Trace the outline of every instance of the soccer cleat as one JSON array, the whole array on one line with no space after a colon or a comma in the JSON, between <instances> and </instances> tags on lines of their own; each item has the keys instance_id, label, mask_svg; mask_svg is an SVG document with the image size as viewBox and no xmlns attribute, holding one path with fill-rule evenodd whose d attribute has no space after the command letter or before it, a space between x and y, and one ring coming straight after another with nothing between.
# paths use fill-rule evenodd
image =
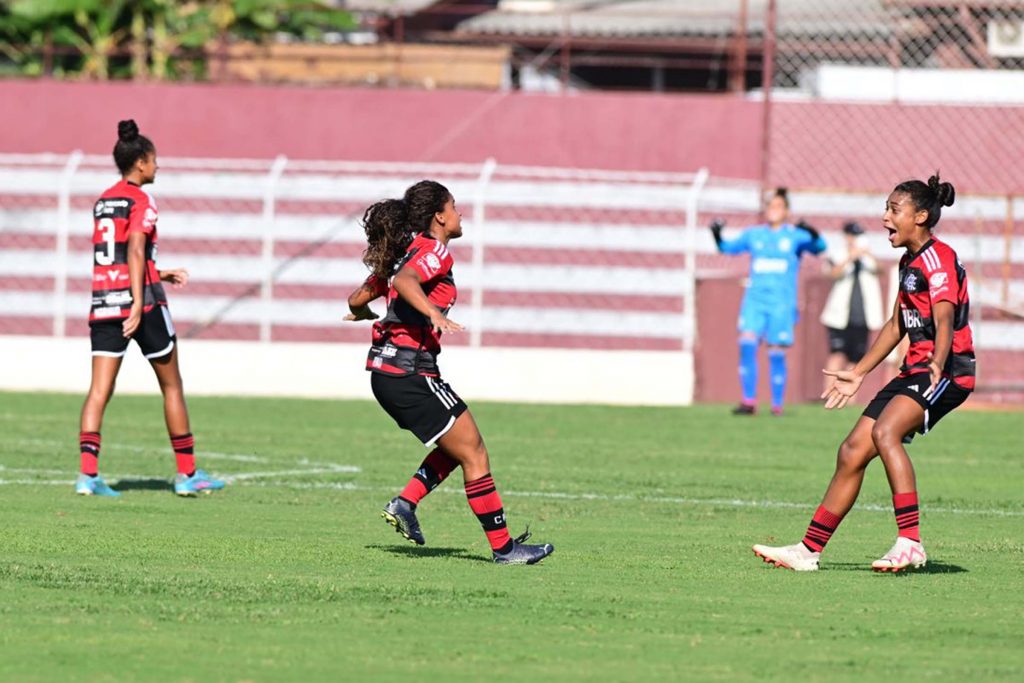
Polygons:
<instances>
[{"instance_id":1,"label":"soccer cleat","mask_svg":"<svg viewBox=\"0 0 1024 683\"><path fill-rule=\"evenodd\" d=\"M412 504L400 497L395 497L383 509L381 515L389 525L394 526L395 530L405 538L419 545L425 545L425 539L422 533Z\"/></svg>"},{"instance_id":2,"label":"soccer cleat","mask_svg":"<svg viewBox=\"0 0 1024 683\"><path fill-rule=\"evenodd\" d=\"M895 543L886 555L872 563L872 569L879 572L898 572L910 568L916 569L925 566L927 558L923 545L919 542L903 537L898 537Z\"/></svg>"},{"instance_id":3,"label":"soccer cleat","mask_svg":"<svg viewBox=\"0 0 1024 683\"><path fill-rule=\"evenodd\" d=\"M194 496L200 493L210 493L214 491L223 489L225 486L225 482L211 477L203 470L197 469L191 477L180 473L176 475L174 482L174 493L180 496Z\"/></svg>"},{"instance_id":4,"label":"soccer cleat","mask_svg":"<svg viewBox=\"0 0 1024 683\"><path fill-rule=\"evenodd\" d=\"M758 544L754 545L752 549L755 554L767 563L772 564L776 567L781 567L797 571L815 571L819 569L820 552L810 551L802 542L787 546L775 547Z\"/></svg>"},{"instance_id":5,"label":"soccer cleat","mask_svg":"<svg viewBox=\"0 0 1024 683\"><path fill-rule=\"evenodd\" d=\"M119 497L121 494L108 486L100 475L92 476L85 474L79 474L75 486L75 493L79 495L90 495L110 497Z\"/></svg>"},{"instance_id":6,"label":"soccer cleat","mask_svg":"<svg viewBox=\"0 0 1024 683\"><path fill-rule=\"evenodd\" d=\"M775 417L780 417L784 415L784 410L782 406L773 406L771 409L771 415Z\"/></svg>"},{"instance_id":7,"label":"soccer cleat","mask_svg":"<svg viewBox=\"0 0 1024 683\"><path fill-rule=\"evenodd\" d=\"M752 416L756 414L756 404L741 403L736 407L732 409L732 414L739 416Z\"/></svg>"},{"instance_id":8,"label":"soccer cleat","mask_svg":"<svg viewBox=\"0 0 1024 683\"><path fill-rule=\"evenodd\" d=\"M552 544L528 545L524 542L529 539L531 535L528 528L524 533L514 539L512 547L507 553L492 552L495 564L524 564L531 565L539 562L554 552L554 548Z\"/></svg>"}]
</instances>

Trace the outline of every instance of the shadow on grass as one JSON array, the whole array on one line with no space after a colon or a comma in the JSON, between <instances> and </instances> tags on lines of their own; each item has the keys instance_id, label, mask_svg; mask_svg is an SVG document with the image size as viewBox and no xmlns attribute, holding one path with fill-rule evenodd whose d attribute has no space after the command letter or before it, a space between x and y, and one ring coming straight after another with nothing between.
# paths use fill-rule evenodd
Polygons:
<instances>
[{"instance_id":1,"label":"shadow on grass","mask_svg":"<svg viewBox=\"0 0 1024 683\"><path fill-rule=\"evenodd\" d=\"M123 479L111 485L111 488L118 492L129 491L173 491L173 485L171 481L164 479L150 478L152 479Z\"/></svg>"},{"instance_id":2,"label":"shadow on grass","mask_svg":"<svg viewBox=\"0 0 1024 683\"><path fill-rule=\"evenodd\" d=\"M903 570L895 575L903 576L913 574L950 574L965 573L970 570L960 566L930 559L923 568ZM822 571L858 571L874 573L891 576L891 572L873 572L868 562L864 563L829 563L821 567Z\"/></svg>"},{"instance_id":3,"label":"shadow on grass","mask_svg":"<svg viewBox=\"0 0 1024 683\"><path fill-rule=\"evenodd\" d=\"M381 551L404 557L438 557L459 559L490 563L491 560L476 554L470 553L462 548L418 546L408 545L366 545L366 549Z\"/></svg>"}]
</instances>

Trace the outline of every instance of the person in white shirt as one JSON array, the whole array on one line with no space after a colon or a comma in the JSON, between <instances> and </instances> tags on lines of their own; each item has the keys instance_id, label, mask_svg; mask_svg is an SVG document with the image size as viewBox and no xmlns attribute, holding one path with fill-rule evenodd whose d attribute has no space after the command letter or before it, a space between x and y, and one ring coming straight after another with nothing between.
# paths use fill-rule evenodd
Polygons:
<instances>
[{"instance_id":1,"label":"person in white shirt","mask_svg":"<svg viewBox=\"0 0 1024 683\"><path fill-rule=\"evenodd\" d=\"M885 315L879 279L879 266L866 244L863 227L855 222L847 222L843 228L845 239L843 243L835 246L828 255L828 271L834 282L820 319L828 331L830 354L825 368L830 371L847 370L863 358L867 348L871 331L881 329ZM825 390L829 388L833 380L831 376L825 375Z\"/></svg>"}]
</instances>

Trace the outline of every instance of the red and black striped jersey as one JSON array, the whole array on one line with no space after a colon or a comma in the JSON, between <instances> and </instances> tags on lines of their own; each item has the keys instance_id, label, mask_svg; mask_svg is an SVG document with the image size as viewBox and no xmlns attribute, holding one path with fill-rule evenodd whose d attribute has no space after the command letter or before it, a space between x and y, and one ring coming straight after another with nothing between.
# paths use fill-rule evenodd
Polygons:
<instances>
[{"instance_id":1,"label":"red and black striped jersey","mask_svg":"<svg viewBox=\"0 0 1024 683\"><path fill-rule=\"evenodd\" d=\"M144 311L149 311L157 304L166 304L166 297L155 262L157 254L157 206L151 195L136 184L122 180L103 193L94 206L92 301L89 321L127 318L132 304L128 263L128 240L131 233L140 232L146 235L144 279L143 285Z\"/></svg>"},{"instance_id":2,"label":"red and black striped jersey","mask_svg":"<svg viewBox=\"0 0 1024 683\"><path fill-rule=\"evenodd\" d=\"M387 295L387 314L374 324L372 346L367 361L367 370L396 375L420 374L438 376L435 357L441 351L441 333L434 331L428 319L400 297L392 284L372 275L365 282L377 295ZM453 259L446 245L430 236L421 234L415 237L395 269L396 274L404 267L411 267L420 275L422 287L429 301L446 314L456 302L457 291L452 270Z\"/></svg>"},{"instance_id":3,"label":"red and black striped jersey","mask_svg":"<svg viewBox=\"0 0 1024 683\"><path fill-rule=\"evenodd\" d=\"M945 300L954 306L952 346L943 374L965 390L973 390L975 385L975 357L972 334L969 322L969 302L967 274L953 249L940 240L930 239L918 253L907 253L901 258L899 266L899 304L902 323L911 342L901 370L901 376L927 372L930 355L933 351L936 333L932 306Z\"/></svg>"}]
</instances>

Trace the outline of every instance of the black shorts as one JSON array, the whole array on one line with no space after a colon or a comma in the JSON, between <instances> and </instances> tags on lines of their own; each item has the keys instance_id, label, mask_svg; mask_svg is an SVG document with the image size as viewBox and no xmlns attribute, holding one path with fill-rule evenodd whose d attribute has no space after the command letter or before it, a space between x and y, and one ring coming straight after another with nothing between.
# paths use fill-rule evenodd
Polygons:
<instances>
[{"instance_id":1,"label":"black shorts","mask_svg":"<svg viewBox=\"0 0 1024 683\"><path fill-rule=\"evenodd\" d=\"M850 327L843 329L839 329L828 327L829 349L831 353L843 353L851 363L858 363L864 356L868 347L869 331L866 327Z\"/></svg>"},{"instance_id":2,"label":"black shorts","mask_svg":"<svg viewBox=\"0 0 1024 683\"><path fill-rule=\"evenodd\" d=\"M433 446L438 439L450 430L459 416L467 410L467 406L448 384L439 378L420 375L394 376L373 372L371 376L371 388L378 402L401 428L409 430L426 446Z\"/></svg>"},{"instance_id":3,"label":"black shorts","mask_svg":"<svg viewBox=\"0 0 1024 683\"><path fill-rule=\"evenodd\" d=\"M880 390L873 400L868 404L863 413L864 416L877 420L888 403L896 396L902 395L910 397L920 404L924 410L924 421L917 433L926 434L946 415L963 403L971 393L947 378L943 378L934 391L930 391L930 382L929 373L914 373L906 377L896 377ZM913 436L913 431L904 436L904 442L909 443Z\"/></svg>"},{"instance_id":4,"label":"black shorts","mask_svg":"<svg viewBox=\"0 0 1024 683\"><path fill-rule=\"evenodd\" d=\"M154 359L166 356L173 350L176 340L175 330L167 307L163 305L156 305L142 315L139 325L132 337L139 346L145 358ZM93 356L121 357L125 355L130 340L123 336L123 319L110 319L90 322L90 333Z\"/></svg>"}]
</instances>

